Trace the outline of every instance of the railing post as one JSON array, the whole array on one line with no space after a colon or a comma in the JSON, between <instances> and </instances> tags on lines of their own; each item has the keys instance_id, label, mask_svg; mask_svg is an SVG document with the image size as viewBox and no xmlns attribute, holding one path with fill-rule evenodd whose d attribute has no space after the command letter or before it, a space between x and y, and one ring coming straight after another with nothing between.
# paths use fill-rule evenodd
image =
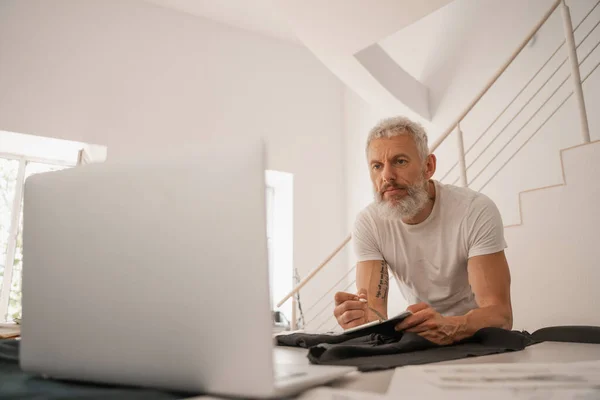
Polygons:
<instances>
[{"instance_id":1,"label":"railing post","mask_svg":"<svg viewBox=\"0 0 600 400\"><path fill-rule=\"evenodd\" d=\"M460 178L460 183L462 187L467 187L468 185L466 166L465 153L464 149L463 134L460 128L460 123L458 123L456 127L457 129L457 135L458 155Z\"/></svg>"},{"instance_id":2,"label":"railing post","mask_svg":"<svg viewBox=\"0 0 600 400\"><path fill-rule=\"evenodd\" d=\"M561 0L561 10L563 18L563 24L567 47L571 68L571 75L574 87L574 92L577 102L580 118L581 131L584 143L589 143L590 139L589 128L580 74L579 65L576 49L571 17L569 8L566 4L565 0Z\"/></svg>"},{"instance_id":3,"label":"railing post","mask_svg":"<svg viewBox=\"0 0 600 400\"><path fill-rule=\"evenodd\" d=\"M297 301L296 296L295 294L292 298L292 305L291 320L291 324L290 329L293 331L297 330Z\"/></svg>"}]
</instances>

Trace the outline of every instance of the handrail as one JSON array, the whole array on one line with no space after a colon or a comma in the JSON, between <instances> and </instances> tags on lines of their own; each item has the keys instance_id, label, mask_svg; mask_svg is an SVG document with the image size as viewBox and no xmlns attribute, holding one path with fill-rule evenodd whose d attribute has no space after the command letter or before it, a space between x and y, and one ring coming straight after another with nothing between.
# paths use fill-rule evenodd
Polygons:
<instances>
[{"instance_id":1,"label":"handrail","mask_svg":"<svg viewBox=\"0 0 600 400\"><path fill-rule=\"evenodd\" d=\"M344 281L346 277L356 269L356 265L355 265L347 271L336 283L317 300L305 311L306 314L310 313L317 305L335 289L338 285ZM318 315L324 310L321 310L314 315Z\"/></svg>"},{"instance_id":2,"label":"handrail","mask_svg":"<svg viewBox=\"0 0 600 400\"><path fill-rule=\"evenodd\" d=\"M436 141L432 145L430 148L430 152L435 151L444 140L452 133L455 128L474 107L510 65L541 27L548 19L560 4L564 0L555 0L555 1L539 22L534 27L517 48L489 81L486 85L471 102L466 108Z\"/></svg>"},{"instance_id":3,"label":"handrail","mask_svg":"<svg viewBox=\"0 0 600 400\"><path fill-rule=\"evenodd\" d=\"M564 39L542 66L537 70L529 80L487 127L479 137L469 146L465 152L465 155L471 151L504 114L517 99L534 80L562 48L566 44L566 39ZM600 0L599 0L585 15L574 28L575 33L583 23L600 4ZM439 180L442 181L459 165L458 161L453 164ZM577 47L578 48L596 28L600 23L600 19L582 39ZM550 77L546 81L546 82L540 86L543 87L553 75L557 72L560 67L565 64L567 59L565 59ZM456 178L453 183L454 184L459 181ZM526 105L521 108L518 115Z\"/></svg>"},{"instance_id":4,"label":"handrail","mask_svg":"<svg viewBox=\"0 0 600 400\"><path fill-rule=\"evenodd\" d=\"M279 302L277 303L277 307L281 307L284 303L296 293L322 269L330 260L334 258L351 239L352 235L348 235L344 241L323 261L320 265L313 270L294 288Z\"/></svg>"}]
</instances>

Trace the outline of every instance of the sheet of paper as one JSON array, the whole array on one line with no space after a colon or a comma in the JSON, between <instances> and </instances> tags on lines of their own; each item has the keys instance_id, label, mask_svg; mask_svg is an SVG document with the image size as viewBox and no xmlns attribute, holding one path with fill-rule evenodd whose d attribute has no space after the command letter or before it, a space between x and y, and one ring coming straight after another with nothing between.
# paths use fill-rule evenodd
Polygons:
<instances>
[{"instance_id":1,"label":"sheet of paper","mask_svg":"<svg viewBox=\"0 0 600 400\"><path fill-rule=\"evenodd\" d=\"M361 391L343 389L327 387L319 387L308 390L298 397L298 400L384 400L388 397L379 394Z\"/></svg>"},{"instance_id":2,"label":"sheet of paper","mask_svg":"<svg viewBox=\"0 0 600 400\"><path fill-rule=\"evenodd\" d=\"M584 362L560 363L519 363L458 365L426 366L418 369L424 380L438 387L469 388L479 387L488 389L493 388L556 388L561 387L584 388L600 388L600 361Z\"/></svg>"},{"instance_id":3,"label":"sheet of paper","mask_svg":"<svg viewBox=\"0 0 600 400\"><path fill-rule=\"evenodd\" d=\"M498 399L525 400L568 399L583 400L600 399L600 361L547 364L489 364L425 366L397 368L392 379L387 395L389 399L402 395L409 397L424 396L429 399L438 396L445 398L500 400Z\"/></svg>"},{"instance_id":4,"label":"sheet of paper","mask_svg":"<svg viewBox=\"0 0 600 400\"><path fill-rule=\"evenodd\" d=\"M202 395L204 396L197 396L184 399L185 400L225 400L226 398L215 397L206 395Z\"/></svg>"}]
</instances>

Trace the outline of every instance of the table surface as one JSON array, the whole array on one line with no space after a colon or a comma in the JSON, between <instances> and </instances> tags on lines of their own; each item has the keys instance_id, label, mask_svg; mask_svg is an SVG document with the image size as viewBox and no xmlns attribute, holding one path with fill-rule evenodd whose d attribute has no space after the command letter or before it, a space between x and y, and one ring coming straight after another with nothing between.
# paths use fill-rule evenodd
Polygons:
<instances>
[{"instance_id":1,"label":"table surface","mask_svg":"<svg viewBox=\"0 0 600 400\"><path fill-rule=\"evenodd\" d=\"M559 342L544 342L527 347L521 351L513 352L441 362L436 364L440 365L447 364L472 364L495 363L532 363L585 361L600 360L600 344L563 343ZM386 393L391 381L394 369L364 373L356 372L330 384L329 386L359 391L363 391L382 394ZM286 347L275 347L275 363L290 364L309 364L306 349Z\"/></svg>"}]
</instances>

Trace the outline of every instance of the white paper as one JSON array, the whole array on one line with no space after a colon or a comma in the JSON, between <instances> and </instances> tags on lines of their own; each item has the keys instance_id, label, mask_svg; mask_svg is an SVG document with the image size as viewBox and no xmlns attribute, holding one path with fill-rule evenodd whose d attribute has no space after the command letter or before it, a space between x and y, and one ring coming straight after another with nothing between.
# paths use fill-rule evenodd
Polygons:
<instances>
[{"instance_id":1,"label":"white paper","mask_svg":"<svg viewBox=\"0 0 600 400\"><path fill-rule=\"evenodd\" d=\"M360 391L326 387L316 387L318 388L311 389L303 393L297 400L384 400L388 398L380 394L369 392Z\"/></svg>"},{"instance_id":2,"label":"white paper","mask_svg":"<svg viewBox=\"0 0 600 400\"><path fill-rule=\"evenodd\" d=\"M588 362L560 363L543 363L536 364L520 363L456 365L434 366L423 367L419 369L425 380L438 387L473 388L478 387L490 389L495 388L503 389L508 388L556 388L560 387L583 388L600 388L600 362L596 361Z\"/></svg>"},{"instance_id":3,"label":"white paper","mask_svg":"<svg viewBox=\"0 0 600 400\"><path fill-rule=\"evenodd\" d=\"M588 400L600 398L600 361L542 364L484 364L405 367L396 369L387 394L388 398L396 398L403 395L407 398L419 396L423 398L476 399L497 400L495 399L530 400L563 399Z\"/></svg>"}]
</instances>

